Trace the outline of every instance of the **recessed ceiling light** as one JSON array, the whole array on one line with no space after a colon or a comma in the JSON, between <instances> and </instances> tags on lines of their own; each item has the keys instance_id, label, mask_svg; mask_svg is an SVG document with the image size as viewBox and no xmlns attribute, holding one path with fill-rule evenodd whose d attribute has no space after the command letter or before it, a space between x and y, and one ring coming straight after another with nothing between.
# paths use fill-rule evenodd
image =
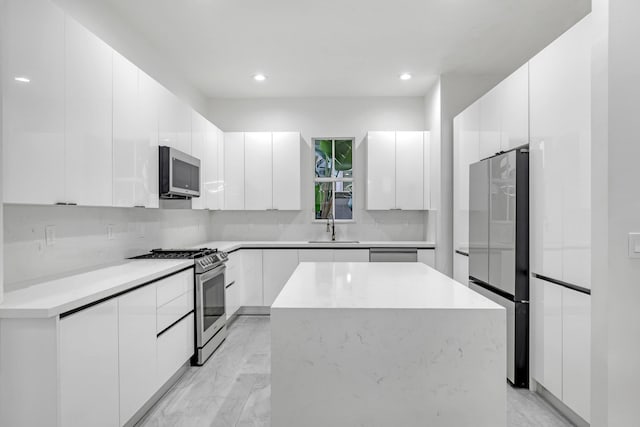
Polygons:
<instances>
[{"instance_id":1,"label":"recessed ceiling light","mask_svg":"<svg viewBox=\"0 0 640 427\"><path fill-rule=\"evenodd\" d=\"M403 80L410 80L412 77L413 76L409 73L403 73L400 75L400 79Z\"/></svg>"},{"instance_id":2,"label":"recessed ceiling light","mask_svg":"<svg viewBox=\"0 0 640 427\"><path fill-rule=\"evenodd\" d=\"M255 74L253 77L254 80L257 81L261 82L266 80L268 78L263 74Z\"/></svg>"},{"instance_id":3,"label":"recessed ceiling light","mask_svg":"<svg viewBox=\"0 0 640 427\"><path fill-rule=\"evenodd\" d=\"M30 79L26 77L22 76L16 76L18 77L14 77L14 80L18 82L25 83L29 83L30 81Z\"/></svg>"}]
</instances>

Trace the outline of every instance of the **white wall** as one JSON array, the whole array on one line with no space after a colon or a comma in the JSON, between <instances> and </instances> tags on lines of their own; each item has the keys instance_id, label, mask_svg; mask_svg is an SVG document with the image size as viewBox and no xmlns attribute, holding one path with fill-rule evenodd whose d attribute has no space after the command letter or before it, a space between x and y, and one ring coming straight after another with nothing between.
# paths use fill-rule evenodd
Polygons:
<instances>
[{"instance_id":1,"label":"white wall","mask_svg":"<svg viewBox=\"0 0 640 427\"><path fill-rule=\"evenodd\" d=\"M328 239L324 224L313 223L313 170L314 158L311 144L314 137L355 137L356 142L355 167L354 223L336 225L337 239L378 240L425 240L427 231L427 214L423 212L376 212L364 210L365 184L365 154L363 141L368 130L424 130L424 101L422 97L396 97L328 98L305 98L211 99L208 117L225 131L300 131L304 141L301 160L303 212L217 212L212 214L212 235L215 239L230 240L303 240Z\"/></svg>"},{"instance_id":2,"label":"white wall","mask_svg":"<svg viewBox=\"0 0 640 427\"><path fill-rule=\"evenodd\" d=\"M2 176L2 158L3 136L3 101L2 103L3 95L2 84L0 84L0 177ZM4 0L0 0L0 58L3 57L2 51L3 47L3 37L2 39L4 21L3 17L7 15L4 12L5 3ZM3 245L0 243L0 304L3 300L4 292L4 285L3 287L4 280L3 275L4 271L3 258ZM2 210L0 210L0 242L3 241L2 227L3 219ZM2 179L0 178L0 199L1 201L3 196L2 192L3 190ZM3 67L0 67L0 82L3 81L2 70Z\"/></svg>"},{"instance_id":3,"label":"white wall","mask_svg":"<svg viewBox=\"0 0 640 427\"><path fill-rule=\"evenodd\" d=\"M64 206L46 206L4 205L4 234L5 290L9 291L23 287L38 280L120 261L126 258L146 252L153 248L182 247L197 245L209 239L210 216L208 211L156 209L112 208L99 208ZM45 230L46 226L55 226L55 243L49 247L45 242ZM109 225L113 225L113 239L108 239L107 229Z\"/></svg>"},{"instance_id":4,"label":"white wall","mask_svg":"<svg viewBox=\"0 0 640 427\"><path fill-rule=\"evenodd\" d=\"M640 299L640 259L628 258L627 236L629 232L640 232L640 195L637 182L637 161L640 157L640 143L637 136L640 60L637 43L640 38L640 3L636 0L594 0L593 12L598 34L593 63L594 88L592 154L592 233L593 237L592 266L592 315L593 427L617 427L637 425L640 418L639 392L640 372L637 361L640 350L640 311L637 306Z\"/></svg>"}]
</instances>

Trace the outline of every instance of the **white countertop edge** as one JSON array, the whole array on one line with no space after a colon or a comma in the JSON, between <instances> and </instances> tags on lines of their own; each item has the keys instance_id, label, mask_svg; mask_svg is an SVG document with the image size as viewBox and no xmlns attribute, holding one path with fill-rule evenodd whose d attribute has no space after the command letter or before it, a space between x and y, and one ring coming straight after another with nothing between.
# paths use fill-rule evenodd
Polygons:
<instances>
[{"instance_id":1,"label":"white countertop edge","mask_svg":"<svg viewBox=\"0 0 640 427\"><path fill-rule=\"evenodd\" d=\"M267 249L271 248L280 249L357 249L384 248L405 248L428 249L435 249L435 243L427 241L360 241L356 243L333 243L329 241L321 243L311 243L307 241L210 241L193 247L206 247L215 248L226 252L230 252L242 249Z\"/></svg>"},{"instance_id":2,"label":"white countertop edge","mask_svg":"<svg viewBox=\"0 0 640 427\"><path fill-rule=\"evenodd\" d=\"M80 297L72 297L67 301L44 307L36 302L31 308L25 303L12 305L12 294L17 294L28 292L34 293L35 288L51 287L63 282L65 278L39 284L23 289L7 293L4 300L0 305L0 319L19 319L52 318L62 314L111 297L139 286L188 268L194 264L192 260L184 260L177 263L174 259L171 264L149 274L135 278L95 292L88 293ZM98 269L78 276L89 276L93 274L99 274L102 269ZM113 267L122 267L131 261L127 261ZM74 278L70 276L65 279Z\"/></svg>"}]
</instances>

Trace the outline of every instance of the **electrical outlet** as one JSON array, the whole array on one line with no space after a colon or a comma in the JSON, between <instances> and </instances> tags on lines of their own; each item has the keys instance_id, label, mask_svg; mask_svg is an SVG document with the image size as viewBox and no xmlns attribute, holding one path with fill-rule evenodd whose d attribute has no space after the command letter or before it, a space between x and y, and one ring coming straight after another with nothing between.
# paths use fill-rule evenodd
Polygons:
<instances>
[{"instance_id":1,"label":"electrical outlet","mask_svg":"<svg viewBox=\"0 0 640 427\"><path fill-rule=\"evenodd\" d=\"M115 225L109 224L107 226L107 236L108 240L113 240L114 238L113 230Z\"/></svg>"},{"instance_id":2,"label":"electrical outlet","mask_svg":"<svg viewBox=\"0 0 640 427\"><path fill-rule=\"evenodd\" d=\"M55 244L56 240L56 229L55 225L49 225L45 227L45 242L46 246L52 246Z\"/></svg>"}]
</instances>

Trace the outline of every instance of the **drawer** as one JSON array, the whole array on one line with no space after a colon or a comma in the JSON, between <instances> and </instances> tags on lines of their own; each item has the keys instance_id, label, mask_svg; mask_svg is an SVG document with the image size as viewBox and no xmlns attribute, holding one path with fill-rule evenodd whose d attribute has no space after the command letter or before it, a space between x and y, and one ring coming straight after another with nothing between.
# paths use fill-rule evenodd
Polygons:
<instances>
[{"instance_id":1,"label":"drawer","mask_svg":"<svg viewBox=\"0 0 640 427\"><path fill-rule=\"evenodd\" d=\"M194 294L192 290L179 296L173 300L157 308L157 332L159 333L186 314L194 309Z\"/></svg>"},{"instance_id":2,"label":"drawer","mask_svg":"<svg viewBox=\"0 0 640 427\"><path fill-rule=\"evenodd\" d=\"M166 331L157 338L157 372L158 388L167 382L176 371L195 353L194 334L194 315L190 314L181 321Z\"/></svg>"},{"instance_id":3,"label":"drawer","mask_svg":"<svg viewBox=\"0 0 640 427\"><path fill-rule=\"evenodd\" d=\"M156 283L157 290L156 297L156 302L158 308L182 295L194 289L194 272L192 268L183 272L173 275L161 280Z\"/></svg>"}]
</instances>

